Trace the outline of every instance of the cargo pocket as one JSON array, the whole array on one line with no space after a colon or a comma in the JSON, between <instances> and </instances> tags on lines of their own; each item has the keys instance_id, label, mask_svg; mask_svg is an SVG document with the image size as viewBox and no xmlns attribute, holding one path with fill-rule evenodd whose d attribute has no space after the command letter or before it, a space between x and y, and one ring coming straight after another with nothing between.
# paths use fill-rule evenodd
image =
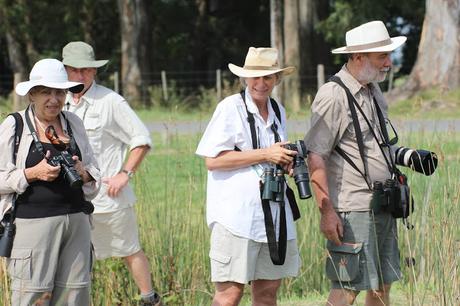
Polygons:
<instances>
[{"instance_id":1,"label":"cargo pocket","mask_svg":"<svg viewBox=\"0 0 460 306\"><path fill-rule=\"evenodd\" d=\"M350 282L355 282L360 280L361 276L360 258L363 244L361 243L349 243L338 246L328 241L327 249L328 251L328 256L326 260L326 275L331 281Z\"/></svg>"},{"instance_id":2,"label":"cargo pocket","mask_svg":"<svg viewBox=\"0 0 460 306\"><path fill-rule=\"evenodd\" d=\"M10 258L8 260L8 271L10 275L13 279L27 280L31 280L31 267L32 249L19 249L21 248L15 249L13 248Z\"/></svg>"},{"instance_id":3,"label":"cargo pocket","mask_svg":"<svg viewBox=\"0 0 460 306\"><path fill-rule=\"evenodd\" d=\"M229 256L219 253L214 250L210 250L209 255L209 257L213 260L225 265L226 264L227 264L230 262L231 256Z\"/></svg>"}]
</instances>

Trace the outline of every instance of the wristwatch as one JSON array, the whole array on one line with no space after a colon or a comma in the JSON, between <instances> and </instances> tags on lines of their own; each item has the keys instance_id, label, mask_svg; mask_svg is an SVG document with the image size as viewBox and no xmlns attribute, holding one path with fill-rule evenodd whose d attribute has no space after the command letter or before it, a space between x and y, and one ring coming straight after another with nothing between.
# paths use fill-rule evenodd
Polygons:
<instances>
[{"instance_id":1,"label":"wristwatch","mask_svg":"<svg viewBox=\"0 0 460 306\"><path fill-rule=\"evenodd\" d=\"M125 175L126 173L129 179L133 177L134 173L134 171L126 170L127 169L122 169L121 172L125 173Z\"/></svg>"}]
</instances>

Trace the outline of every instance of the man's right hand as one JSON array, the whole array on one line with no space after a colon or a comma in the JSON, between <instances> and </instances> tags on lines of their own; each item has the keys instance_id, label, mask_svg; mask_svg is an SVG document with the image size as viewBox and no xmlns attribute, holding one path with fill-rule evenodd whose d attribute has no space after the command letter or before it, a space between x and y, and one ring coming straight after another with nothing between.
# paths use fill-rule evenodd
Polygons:
<instances>
[{"instance_id":1,"label":"man's right hand","mask_svg":"<svg viewBox=\"0 0 460 306\"><path fill-rule=\"evenodd\" d=\"M332 242L337 245L341 245L342 244L341 240L343 236L343 226L342 222L340 218L334 209L328 209L321 212L320 229L323 234L326 238Z\"/></svg>"}]
</instances>

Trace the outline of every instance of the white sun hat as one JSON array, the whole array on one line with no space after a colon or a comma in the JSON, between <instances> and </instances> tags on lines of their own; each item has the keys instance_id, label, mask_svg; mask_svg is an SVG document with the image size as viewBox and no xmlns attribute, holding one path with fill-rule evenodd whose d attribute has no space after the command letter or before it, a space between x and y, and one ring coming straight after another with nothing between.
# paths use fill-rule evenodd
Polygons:
<instances>
[{"instance_id":1,"label":"white sun hat","mask_svg":"<svg viewBox=\"0 0 460 306\"><path fill-rule=\"evenodd\" d=\"M281 68L278 63L278 53L277 49L273 48L260 48L250 47L246 56L244 66L242 67L229 63L228 67L232 73L240 77L261 77L280 72L284 75L291 74L295 69L295 67L289 66L291 67Z\"/></svg>"},{"instance_id":2,"label":"white sun hat","mask_svg":"<svg viewBox=\"0 0 460 306\"><path fill-rule=\"evenodd\" d=\"M372 21L354 28L346 32L346 46L335 49L331 51L334 54L362 53L377 52L390 52L398 48L406 41L407 37L404 36L390 37L386 28L382 21Z\"/></svg>"},{"instance_id":3,"label":"white sun hat","mask_svg":"<svg viewBox=\"0 0 460 306\"><path fill-rule=\"evenodd\" d=\"M82 83L74 82L70 82L63 64L59 61L55 59L43 59L34 64L29 76L29 81L20 82L16 86L15 90L18 95L24 96L28 93L30 89L36 86L43 86L58 89L68 89L73 93L77 93L83 90L84 86Z\"/></svg>"}]
</instances>

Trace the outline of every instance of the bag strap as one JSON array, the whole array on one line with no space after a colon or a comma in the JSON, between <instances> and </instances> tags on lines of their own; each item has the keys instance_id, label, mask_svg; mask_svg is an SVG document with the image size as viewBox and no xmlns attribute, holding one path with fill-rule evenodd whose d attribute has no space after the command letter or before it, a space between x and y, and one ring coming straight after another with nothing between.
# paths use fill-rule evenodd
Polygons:
<instances>
[{"instance_id":1,"label":"bag strap","mask_svg":"<svg viewBox=\"0 0 460 306\"><path fill-rule=\"evenodd\" d=\"M13 164L16 164L18 148L22 137L23 128L24 124L22 117L18 112L15 112L15 113L8 114L12 116L13 116L15 120L15 134L14 138L13 155Z\"/></svg>"},{"instance_id":2,"label":"bag strap","mask_svg":"<svg viewBox=\"0 0 460 306\"><path fill-rule=\"evenodd\" d=\"M12 115L15 120L15 128L14 141L12 154L13 160L13 164L16 165L17 157L17 155L20 143L22 136L24 124L22 117L18 112L15 112L8 115ZM14 223L16 211L16 200L17 194L14 194L12 200L12 204L10 212L10 222Z\"/></svg>"}]
</instances>

